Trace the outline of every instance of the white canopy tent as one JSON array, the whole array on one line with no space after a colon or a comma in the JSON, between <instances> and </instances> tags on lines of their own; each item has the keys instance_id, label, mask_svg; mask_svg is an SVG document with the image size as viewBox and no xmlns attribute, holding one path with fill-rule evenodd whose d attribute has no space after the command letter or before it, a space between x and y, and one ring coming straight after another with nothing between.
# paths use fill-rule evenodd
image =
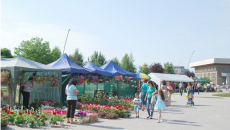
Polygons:
<instances>
[{"instance_id":1,"label":"white canopy tent","mask_svg":"<svg viewBox=\"0 0 230 130\"><path fill-rule=\"evenodd\" d=\"M153 80L159 87L161 84L161 82L162 80L167 81L177 81L181 82L179 81L186 82L194 82L194 81L185 75L170 74L158 73L149 73L151 74L147 74L151 77L152 82Z\"/></svg>"}]
</instances>

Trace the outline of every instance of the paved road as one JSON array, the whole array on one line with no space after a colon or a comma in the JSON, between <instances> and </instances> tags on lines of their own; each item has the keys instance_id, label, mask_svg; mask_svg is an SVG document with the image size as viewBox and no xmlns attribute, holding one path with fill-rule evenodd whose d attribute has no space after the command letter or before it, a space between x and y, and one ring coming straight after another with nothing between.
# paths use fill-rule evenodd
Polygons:
<instances>
[{"instance_id":1,"label":"paved road","mask_svg":"<svg viewBox=\"0 0 230 130\"><path fill-rule=\"evenodd\" d=\"M140 119L135 118L134 111L131 118L113 120L101 119L100 118L99 122L80 125L73 125L65 124L65 126L61 128L61 127L54 128L42 127L37 129L47 129L54 130L52 129L60 130L64 129L93 130L119 129L130 130L154 129L163 130L169 130L169 129L173 130L175 129L180 130L184 129L189 130L213 130L211 129L220 130L230 130L230 123L229 125L230 118L230 98L206 98L211 97L213 93L200 93L199 96L196 92L194 102L195 100L195 106L187 106L186 103L185 94L181 97L178 93L172 96L172 107L168 107L162 114L164 121L163 123L157 123L158 112L155 109L154 114L154 119L146 119L147 111L140 112ZM9 126L5 129L10 130L15 129L19 130L30 129L26 127Z\"/></svg>"}]
</instances>

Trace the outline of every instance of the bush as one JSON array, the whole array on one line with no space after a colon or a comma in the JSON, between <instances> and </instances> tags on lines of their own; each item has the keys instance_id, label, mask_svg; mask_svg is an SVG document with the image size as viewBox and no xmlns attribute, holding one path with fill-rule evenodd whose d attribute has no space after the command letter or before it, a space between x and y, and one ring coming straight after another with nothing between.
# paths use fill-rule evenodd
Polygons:
<instances>
[{"instance_id":1,"label":"bush","mask_svg":"<svg viewBox=\"0 0 230 130\"><path fill-rule=\"evenodd\" d=\"M97 91L95 98L93 99L94 103L104 105L107 103L106 97L105 93L101 91Z\"/></svg>"},{"instance_id":2,"label":"bush","mask_svg":"<svg viewBox=\"0 0 230 130\"><path fill-rule=\"evenodd\" d=\"M82 103L86 104L91 103L92 99L92 98L89 93L87 93L79 97L81 99Z\"/></svg>"},{"instance_id":3,"label":"bush","mask_svg":"<svg viewBox=\"0 0 230 130\"><path fill-rule=\"evenodd\" d=\"M1 117L1 126L6 126L7 125L7 121L6 117Z\"/></svg>"}]
</instances>

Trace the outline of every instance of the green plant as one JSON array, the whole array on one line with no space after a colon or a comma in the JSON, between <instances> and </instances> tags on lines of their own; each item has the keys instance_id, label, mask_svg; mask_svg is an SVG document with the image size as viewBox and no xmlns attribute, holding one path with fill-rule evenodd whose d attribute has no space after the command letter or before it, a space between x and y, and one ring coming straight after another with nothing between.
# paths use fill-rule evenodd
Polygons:
<instances>
[{"instance_id":1,"label":"green plant","mask_svg":"<svg viewBox=\"0 0 230 130\"><path fill-rule=\"evenodd\" d=\"M87 93L78 98L81 98L82 103L86 104L91 102L92 100L92 98L89 93Z\"/></svg>"},{"instance_id":2,"label":"green plant","mask_svg":"<svg viewBox=\"0 0 230 130\"><path fill-rule=\"evenodd\" d=\"M16 113L12 112L9 112L11 113L7 115L8 119L8 122L14 123L14 120L16 116Z\"/></svg>"},{"instance_id":3,"label":"green plant","mask_svg":"<svg viewBox=\"0 0 230 130\"><path fill-rule=\"evenodd\" d=\"M105 118L108 119L117 119L118 118L118 114L111 112L109 113L107 113Z\"/></svg>"},{"instance_id":4,"label":"green plant","mask_svg":"<svg viewBox=\"0 0 230 130\"><path fill-rule=\"evenodd\" d=\"M94 103L98 104L105 105L107 101L106 98L105 94L104 96L103 94L105 93L101 91L97 91L95 96L94 99Z\"/></svg>"},{"instance_id":5,"label":"green plant","mask_svg":"<svg viewBox=\"0 0 230 130\"><path fill-rule=\"evenodd\" d=\"M98 117L103 118L107 115L106 114L105 112L98 112Z\"/></svg>"},{"instance_id":6,"label":"green plant","mask_svg":"<svg viewBox=\"0 0 230 130\"><path fill-rule=\"evenodd\" d=\"M108 105L113 106L115 106L119 104L119 100L117 96L113 97L110 97L108 104Z\"/></svg>"},{"instance_id":7,"label":"green plant","mask_svg":"<svg viewBox=\"0 0 230 130\"><path fill-rule=\"evenodd\" d=\"M118 116L122 118L126 118L130 116L130 111L129 111L125 109L121 109L114 112L117 114L118 114Z\"/></svg>"},{"instance_id":8,"label":"green plant","mask_svg":"<svg viewBox=\"0 0 230 130\"><path fill-rule=\"evenodd\" d=\"M1 117L1 126L3 126L7 125L7 121L6 117Z\"/></svg>"},{"instance_id":9,"label":"green plant","mask_svg":"<svg viewBox=\"0 0 230 130\"><path fill-rule=\"evenodd\" d=\"M56 124L58 120L58 117L55 115L51 115L53 116L49 117L48 122L49 120L49 124Z\"/></svg>"},{"instance_id":10,"label":"green plant","mask_svg":"<svg viewBox=\"0 0 230 130\"><path fill-rule=\"evenodd\" d=\"M39 116L40 115L27 115L26 120L26 124L29 125L30 128L36 128L34 127L39 126L39 128L42 124L43 123L38 120Z\"/></svg>"},{"instance_id":11,"label":"green plant","mask_svg":"<svg viewBox=\"0 0 230 130\"><path fill-rule=\"evenodd\" d=\"M20 116L20 114L16 116L14 120L15 125L26 124L26 118L25 120L26 115L22 115L22 113Z\"/></svg>"}]
</instances>

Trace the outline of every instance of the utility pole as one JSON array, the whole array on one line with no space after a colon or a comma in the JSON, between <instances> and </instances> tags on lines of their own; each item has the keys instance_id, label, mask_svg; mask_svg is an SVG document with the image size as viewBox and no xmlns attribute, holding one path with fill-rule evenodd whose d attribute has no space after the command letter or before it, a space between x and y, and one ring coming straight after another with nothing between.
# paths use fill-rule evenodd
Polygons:
<instances>
[{"instance_id":1,"label":"utility pole","mask_svg":"<svg viewBox=\"0 0 230 130\"><path fill-rule=\"evenodd\" d=\"M69 28L67 35L64 47L63 54L64 54L66 44L68 36L70 30Z\"/></svg>"},{"instance_id":2,"label":"utility pole","mask_svg":"<svg viewBox=\"0 0 230 130\"><path fill-rule=\"evenodd\" d=\"M190 61L193 55L193 53L196 51L193 51L189 61L187 69L188 69Z\"/></svg>"}]
</instances>

